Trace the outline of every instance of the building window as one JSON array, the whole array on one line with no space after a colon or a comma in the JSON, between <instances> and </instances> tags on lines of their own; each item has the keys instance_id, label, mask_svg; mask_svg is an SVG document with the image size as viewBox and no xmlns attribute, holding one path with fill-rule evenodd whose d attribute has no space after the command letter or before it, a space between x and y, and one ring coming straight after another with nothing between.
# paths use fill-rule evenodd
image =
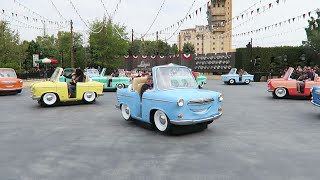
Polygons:
<instances>
[{"instance_id":1,"label":"building window","mask_svg":"<svg viewBox=\"0 0 320 180\"><path fill-rule=\"evenodd\" d=\"M220 7L220 4L218 4L218 7Z\"/></svg>"},{"instance_id":2,"label":"building window","mask_svg":"<svg viewBox=\"0 0 320 180\"><path fill-rule=\"evenodd\" d=\"M215 4L213 4L214 9L215 8Z\"/></svg>"},{"instance_id":3,"label":"building window","mask_svg":"<svg viewBox=\"0 0 320 180\"><path fill-rule=\"evenodd\" d=\"M199 51L199 48L197 48L197 51Z\"/></svg>"},{"instance_id":4,"label":"building window","mask_svg":"<svg viewBox=\"0 0 320 180\"><path fill-rule=\"evenodd\" d=\"M184 41L186 41L186 38L184 38Z\"/></svg>"},{"instance_id":5,"label":"building window","mask_svg":"<svg viewBox=\"0 0 320 180\"><path fill-rule=\"evenodd\" d=\"M221 42L222 46L224 43L225 42Z\"/></svg>"},{"instance_id":6,"label":"building window","mask_svg":"<svg viewBox=\"0 0 320 180\"><path fill-rule=\"evenodd\" d=\"M213 45L215 45L215 42L213 42Z\"/></svg>"},{"instance_id":7,"label":"building window","mask_svg":"<svg viewBox=\"0 0 320 180\"><path fill-rule=\"evenodd\" d=\"M222 7L224 7L224 4L222 4Z\"/></svg>"},{"instance_id":8,"label":"building window","mask_svg":"<svg viewBox=\"0 0 320 180\"><path fill-rule=\"evenodd\" d=\"M199 43L196 44L199 45Z\"/></svg>"},{"instance_id":9,"label":"building window","mask_svg":"<svg viewBox=\"0 0 320 180\"><path fill-rule=\"evenodd\" d=\"M199 38L196 39L199 40Z\"/></svg>"},{"instance_id":10,"label":"building window","mask_svg":"<svg viewBox=\"0 0 320 180\"><path fill-rule=\"evenodd\" d=\"M222 52L224 49L225 48L221 48Z\"/></svg>"},{"instance_id":11,"label":"building window","mask_svg":"<svg viewBox=\"0 0 320 180\"><path fill-rule=\"evenodd\" d=\"M215 48L212 49L215 50Z\"/></svg>"}]
</instances>

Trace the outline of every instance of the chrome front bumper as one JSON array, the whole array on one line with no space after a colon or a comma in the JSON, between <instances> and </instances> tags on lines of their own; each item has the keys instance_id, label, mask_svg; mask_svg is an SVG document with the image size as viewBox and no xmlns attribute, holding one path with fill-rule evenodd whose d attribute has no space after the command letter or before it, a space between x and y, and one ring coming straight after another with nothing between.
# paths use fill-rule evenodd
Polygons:
<instances>
[{"instance_id":1,"label":"chrome front bumper","mask_svg":"<svg viewBox=\"0 0 320 180\"><path fill-rule=\"evenodd\" d=\"M201 123L207 122L217 119L222 116L222 113L219 113L215 115L208 118L201 119L191 120L170 120L171 123L175 125L189 125Z\"/></svg>"},{"instance_id":2,"label":"chrome front bumper","mask_svg":"<svg viewBox=\"0 0 320 180\"><path fill-rule=\"evenodd\" d=\"M268 92L273 92L273 90L269 90L268 88Z\"/></svg>"},{"instance_id":3,"label":"chrome front bumper","mask_svg":"<svg viewBox=\"0 0 320 180\"><path fill-rule=\"evenodd\" d=\"M8 92L15 91L22 90L22 88L12 88L8 89L0 88L0 92Z\"/></svg>"},{"instance_id":4,"label":"chrome front bumper","mask_svg":"<svg viewBox=\"0 0 320 180\"><path fill-rule=\"evenodd\" d=\"M40 100L41 97L33 95L30 97L34 100Z\"/></svg>"},{"instance_id":5,"label":"chrome front bumper","mask_svg":"<svg viewBox=\"0 0 320 180\"><path fill-rule=\"evenodd\" d=\"M100 96L104 96L104 93L100 94L97 94L98 98Z\"/></svg>"},{"instance_id":6,"label":"chrome front bumper","mask_svg":"<svg viewBox=\"0 0 320 180\"><path fill-rule=\"evenodd\" d=\"M319 107L320 107L320 105L314 102L313 101L312 99L311 103L316 106Z\"/></svg>"}]
</instances>

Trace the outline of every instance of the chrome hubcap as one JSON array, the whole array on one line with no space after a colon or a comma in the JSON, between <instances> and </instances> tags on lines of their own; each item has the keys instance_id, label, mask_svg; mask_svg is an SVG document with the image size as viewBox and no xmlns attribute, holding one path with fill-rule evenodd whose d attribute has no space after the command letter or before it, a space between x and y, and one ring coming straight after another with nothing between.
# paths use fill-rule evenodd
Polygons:
<instances>
[{"instance_id":1,"label":"chrome hubcap","mask_svg":"<svg viewBox=\"0 0 320 180\"><path fill-rule=\"evenodd\" d=\"M49 101L52 101L53 100L53 96L49 95L45 98Z\"/></svg>"},{"instance_id":2,"label":"chrome hubcap","mask_svg":"<svg viewBox=\"0 0 320 180\"><path fill-rule=\"evenodd\" d=\"M164 116L162 114L160 117L160 123L164 125L165 123L166 125L166 121Z\"/></svg>"}]
</instances>

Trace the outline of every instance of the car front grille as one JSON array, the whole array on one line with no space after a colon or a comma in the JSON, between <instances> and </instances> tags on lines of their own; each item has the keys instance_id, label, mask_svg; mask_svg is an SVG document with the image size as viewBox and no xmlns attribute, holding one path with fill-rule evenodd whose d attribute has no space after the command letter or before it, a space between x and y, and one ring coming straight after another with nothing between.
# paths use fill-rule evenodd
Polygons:
<instances>
[{"instance_id":1,"label":"car front grille","mask_svg":"<svg viewBox=\"0 0 320 180\"><path fill-rule=\"evenodd\" d=\"M188 103L188 105L198 105L209 104L214 101L214 98L202 98L198 99L190 100Z\"/></svg>"}]
</instances>

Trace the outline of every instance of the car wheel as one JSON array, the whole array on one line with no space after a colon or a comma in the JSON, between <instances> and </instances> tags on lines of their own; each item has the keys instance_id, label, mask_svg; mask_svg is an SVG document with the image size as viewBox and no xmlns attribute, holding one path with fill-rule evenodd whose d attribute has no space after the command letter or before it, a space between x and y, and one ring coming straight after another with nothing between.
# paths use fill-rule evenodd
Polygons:
<instances>
[{"instance_id":1,"label":"car wheel","mask_svg":"<svg viewBox=\"0 0 320 180\"><path fill-rule=\"evenodd\" d=\"M125 87L124 86L123 84L118 84L116 85L117 89L121 89Z\"/></svg>"},{"instance_id":2,"label":"car wheel","mask_svg":"<svg viewBox=\"0 0 320 180\"><path fill-rule=\"evenodd\" d=\"M154 115L154 123L157 129L162 132L169 132L169 131L171 127L170 121L169 120L165 113L160 110L157 110Z\"/></svg>"},{"instance_id":3,"label":"car wheel","mask_svg":"<svg viewBox=\"0 0 320 180\"><path fill-rule=\"evenodd\" d=\"M131 113L131 111L128 105L126 104L122 104L121 107L121 111L123 118L127 121L128 121L132 120Z\"/></svg>"},{"instance_id":4,"label":"car wheel","mask_svg":"<svg viewBox=\"0 0 320 180\"><path fill-rule=\"evenodd\" d=\"M46 106L50 106L54 105L57 101L57 97L56 94L52 93L45 93L42 97L41 101L41 105Z\"/></svg>"},{"instance_id":5,"label":"car wheel","mask_svg":"<svg viewBox=\"0 0 320 180\"><path fill-rule=\"evenodd\" d=\"M96 97L96 96L95 92L85 92L83 96L83 100L88 103L91 103L95 101Z\"/></svg>"},{"instance_id":6,"label":"car wheel","mask_svg":"<svg viewBox=\"0 0 320 180\"><path fill-rule=\"evenodd\" d=\"M199 86L199 89L202 89L203 88L205 83L203 82L201 82Z\"/></svg>"},{"instance_id":7,"label":"car wheel","mask_svg":"<svg viewBox=\"0 0 320 180\"><path fill-rule=\"evenodd\" d=\"M245 81L245 84L249 84L250 82L250 80L249 79L245 79L244 83Z\"/></svg>"},{"instance_id":8,"label":"car wheel","mask_svg":"<svg viewBox=\"0 0 320 180\"><path fill-rule=\"evenodd\" d=\"M287 90L284 88L282 87L277 88L275 89L273 95L274 93L275 97L280 98L284 98L287 94Z\"/></svg>"},{"instance_id":9,"label":"car wheel","mask_svg":"<svg viewBox=\"0 0 320 180\"><path fill-rule=\"evenodd\" d=\"M230 79L229 82L229 84L233 85L235 82L235 80L234 79Z\"/></svg>"}]
</instances>

